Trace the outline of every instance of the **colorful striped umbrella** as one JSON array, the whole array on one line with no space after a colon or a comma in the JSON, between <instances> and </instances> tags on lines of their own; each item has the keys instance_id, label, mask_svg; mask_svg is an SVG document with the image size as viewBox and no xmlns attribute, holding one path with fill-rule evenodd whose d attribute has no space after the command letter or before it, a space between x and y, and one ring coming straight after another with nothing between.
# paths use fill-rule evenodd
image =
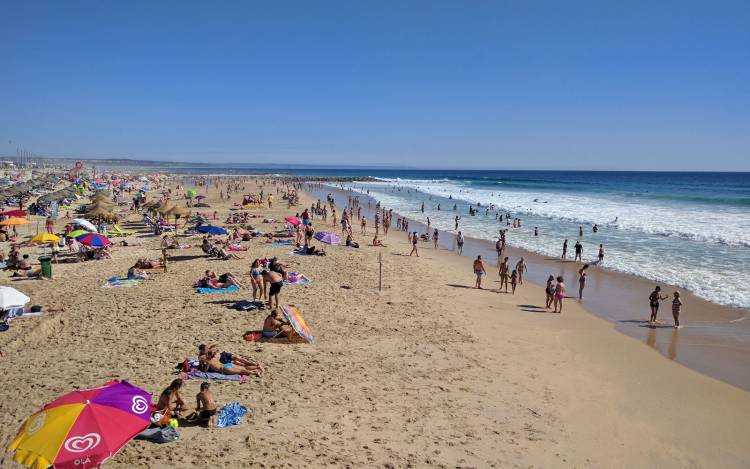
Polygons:
<instances>
[{"instance_id":1,"label":"colorful striped umbrella","mask_svg":"<svg viewBox=\"0 0 750 469\"><path fill-rule=\"evenodd\" d=\"M318 241L329 244L340 244L341 239L338 235L328 232L322 231L316 233L314 237Z\"/></svg>"},{"instance_id":2,"label":"colorful striped umbrella","mask_svg":"<svg viewBox=\"0 0 750 469\"><path fill-rule=\"evenodd\" d=\"M94 247L104 247L110 244L109 239L99 234L95 233L86 233L86 234L76 237L77 241L87 246Z\"/></svg>"},{"instance_id":3,"label":"colorful striped umbrella","mask_svg":"<svg viewBox=\"0 0 750 469\"><path fill-rule=\"evenodd\" d=\"M281 305L282 311L284 316L297 333L309 343L313 343L314 338L306 323L299 310L295 306L289 305Z\"/></svg>"},{"instance_id":4,"label":"colorful striped umbrella","mask_svg":"<svg viewBox=\"0 0 750 469\"><path fill-rule=\"evenodd\" d=\"M75 391L62 396L47 405L27 419L9 449L15 450L14 461L35 469L43 469L54 465L55 469L75 468L80 469L97 467L113 456L131 439L149 425L151 394L125 381L111 381L98 388Z\"/></svg>"},{"instance_id":5,"label":"colorful striped umbrella","mask_svg":"<svg viewBox=\"0 0 750 469\"><path fill-rule=\"evenodd\" d=\"M71 232L66 236L69 238L76 238L78 237L89 233L88 231L79 229L80 230L75 230Z\"/></svg>"}]
</instances>

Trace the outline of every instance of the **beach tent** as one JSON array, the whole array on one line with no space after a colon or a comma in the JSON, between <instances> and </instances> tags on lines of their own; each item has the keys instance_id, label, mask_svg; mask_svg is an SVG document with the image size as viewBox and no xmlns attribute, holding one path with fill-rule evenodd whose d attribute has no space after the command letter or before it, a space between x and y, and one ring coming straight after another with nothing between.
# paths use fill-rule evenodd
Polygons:
<instances>
[{"instance_id":1,"label":"beach tent","mask_svg":"<svg viewBox=\"0 0 750 469\"><path fill-rule=\"evenodd\" d=\"M96 388L74 391L59 397L28 417L8 449L15 450L14 461L35 469L51 467L62 468L91 468L98 467L114 455L135 436L150 425L150 410L151 394L127 382L114 380Z\"/></svg>"},{"instance_id":2,"label":"beach tent","mask_svg":"<svg viewBox=\"0 0 750 469\"><path fill-rule=\"evenodd\" d=\"M280 305L284 316L300 337L304 338L309 343L313 343L314 338L306 323L299 310L294 305Z\"/></svg>"},{"instance_id":3,"label":"beach tent","mask_svg":"<svg viewBox=\"0 0 750 469\"><path fill-rule=\"evenodd\" d=\"M5 310L15 308L20 308L26 305L30 301L29 297L14 288L6 286L0 286L0 309Z\"/></svg>"}]
</instances>

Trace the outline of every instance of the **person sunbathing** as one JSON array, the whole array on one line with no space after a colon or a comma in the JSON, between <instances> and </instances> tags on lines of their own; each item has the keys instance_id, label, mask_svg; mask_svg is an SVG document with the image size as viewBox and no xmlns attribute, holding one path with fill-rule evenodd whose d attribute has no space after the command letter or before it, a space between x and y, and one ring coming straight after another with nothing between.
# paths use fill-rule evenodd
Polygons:
<instances>
[{"instance_id":1,"label":"person sunbathing","mask_svg":"<svg viewBox=\"0 0 750 469\"><path fill-rule=\"evenodd\" d=\"M185 409L185 403L181 397L179 392L183 384L183 379L175 379L161 394L155 408L155 412L163 416L155 424L162 426L167 425L170 419L179 417L179 413Z\"/></svg>"},{"instance_id":2,"label":"person sunbathing","mask_svg":"<svg viewBox=\"0 0 750 469\"><path fill-rule=\"evenodd\" d=\"M127 278L130 279L137 279L146 280L150 278L147 273L139 269L138 269L136 265L135 265L128 269L127 274Z\"/></svg>"},{"instance_id":3,"label":"person sunbathing","mask_svg":"<svg viewBox=\"0 0 750 469\"><path fill-rule=\"evenodd\" d=\"M239 364L235 364L234 362L230 361L226 363L222 363L220 360L220 355L218 355L213 351L209 350L206 354L208 369L212 372L230 375L260 376L260 371L256 369L251 370Z\"/></svg>"},{"instance_id":4,"label":"person sunbathing","mask_svg":"<svg viewBox=\"0 0 750 469\"><path fill-rule=\"evenodd\" d=\"M256 369L260 372L265 371L260 363L250 359L245 358L230 352L223 351L218 354L220 363L231 363L236 364L251 370ZM201 365L207 365L208 361L209 361L208 352L217 353L218 344L212 344L207 346L206 344L200 344L198 348L198 360Z\"/></svg>"},{"instance_id":5,"label":"person sunbathing","mask_svg":"<svg viewBox=\"0 0 750 469\"><path fill-rule=\"evenodd\" d=\"M376 247L385 247L384 243L379 239L377 235L376 234L372 240L371 246Z\"/></svg>"},{"instance_id":6,"label":"person sunbathing","mask_svg":"<svg viewBox=\"0 0 750 469\"><path fill-rule=\"evenodd\" d=\"M241 257L235 254L228 252L225 248L221 248L216 250L216 257L223 260L228 260L241 259Z\"/></svg>"},{"instance_id":7,"label":"person sunbathing","mask_svg":"<svg viewBox=\"0 0 750 469\"><path fill-rule=\"evenodd\" d=\"M275 307L266 318L264 321L263 330L263 337L268 338L279 338L290 337L296 333L287 321L281 320L278 311Z\"/></svg>"},{"instance_id":8,"label":"person sunbathing","mask_svg":"<svg viewBox=\"0 0 750 469\"><path fill-rule=\"evenodd\" d=\"M153 269L159 267L156 263L145 258L139 258L134 266L135 267L139 269Z\"/></svg>"},{"instance_id":9,"label":"person sunbathing","mask_svg":"<svg viewBox=\"0 0 750 469\"><path fill-rule=\"evenodd\" d=\"M298 273L294 272L289 272L286 277L286 280L291 283L297 283L301 281L308 282L311 280L303 274Z\"/></svg>"}]
</instances>

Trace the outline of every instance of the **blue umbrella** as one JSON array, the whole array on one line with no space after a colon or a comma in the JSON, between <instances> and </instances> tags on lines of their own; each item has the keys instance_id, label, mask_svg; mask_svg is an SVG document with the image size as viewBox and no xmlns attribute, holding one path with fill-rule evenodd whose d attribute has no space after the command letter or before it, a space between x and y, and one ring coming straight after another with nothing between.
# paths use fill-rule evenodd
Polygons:
<instances>
[{"instance_id":1,"label":"blue umbrella","mask_svg":"<svg viewBox=\"0 0 750 469\"><path fill-rule=\"evenodd\" d=\"M198 226L197 231L201 233L215 235L224 235L228 233L225 229L215 226L209 225Z\"/></svg>"}]
</instances>

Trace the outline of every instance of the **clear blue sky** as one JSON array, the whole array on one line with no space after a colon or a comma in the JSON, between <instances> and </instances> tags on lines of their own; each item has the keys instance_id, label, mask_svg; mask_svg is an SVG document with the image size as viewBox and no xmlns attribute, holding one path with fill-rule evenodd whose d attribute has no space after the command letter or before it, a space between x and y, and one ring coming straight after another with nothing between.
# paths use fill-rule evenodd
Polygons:
<instances>
[{"instance_id":1,"label":"clear blue sky","mask_svg":"<svg viewBox=\"0 0 750 469\"><path fill-rule=\"evenodd\" d=\"M556 169L750 170L750 1L545 2L541 1L398 1L205 2L1 1L0 31L0 154L15 154L18 143L37 153L64 156L141 158L191 161L401 164L425 167Z\"/></svg>"}]
</instances>

